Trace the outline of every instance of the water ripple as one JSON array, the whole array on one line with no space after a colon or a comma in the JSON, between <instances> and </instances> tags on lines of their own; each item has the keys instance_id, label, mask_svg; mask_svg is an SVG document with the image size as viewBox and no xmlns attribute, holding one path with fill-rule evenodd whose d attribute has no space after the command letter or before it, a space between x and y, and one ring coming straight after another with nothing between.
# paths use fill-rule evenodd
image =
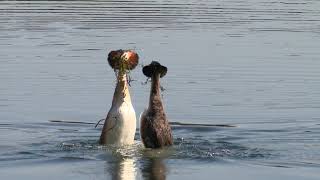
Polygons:
<instances>
[{"instance_id":1,"label":"water ripple","mask_svg":"<svg viewBox=\"0 0 320 180\"><path fill-rule=\"evenodd\" d=\"M288 31L307 31L306 26L311 30L316 30L316 25L319 24L319 10L313 7L318 1L310 1L303 3L279 2L287 5L281 8L277 7L277 3L267 3L271 5L266 7L266 2L256 3L254 4L250 1L228 1L228 3L220 3L220 1L212 1L203 3L196 1L181 2L177 1L168 1L164 2L158 1L83 1L15 1L2 1L0 11L0 22L10 29L44 30L48 28L48 24L56 22L62 22L78 26L78 28L98 28L109 29L118 28L143 29L147 28L152 29L163 28L167 29L192 28L202 25L215 27L236 26L243 28L246 26L251 30L256 31L267 31L271 30ZM285 27L280 27L277 29L273 29L261 26L270 25L280 22L291 22L290 29ZM259 27L257 23L266 23L265 25L261 24Z\"/></svg>"}]
</instances>

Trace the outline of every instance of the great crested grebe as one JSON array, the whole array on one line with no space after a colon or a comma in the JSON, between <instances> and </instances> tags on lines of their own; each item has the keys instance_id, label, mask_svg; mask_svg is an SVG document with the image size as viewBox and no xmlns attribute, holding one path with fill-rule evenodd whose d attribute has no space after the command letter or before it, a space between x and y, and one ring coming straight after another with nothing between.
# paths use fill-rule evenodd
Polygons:
<instances>
[{"instance_id":1,"label":"great crested grebe","mask_svg":"<svg viewBox=\"0 0 320 180\"><path fill-rule=\"evenodd\" d=\"M138 56L135 52L131 51L118 50L116 51L111 51L108 56L108 61L110 66L116 71L117 75L117 82L113 98L112 105L107 115L102 131L99 142L101 144L127 145L134 143L134 138L136 130L136 116L135 111L131 102L131 99L129 91L129 85L127 79L127 71L134 69L138 63Z\"/></svg>"},{"instance_id":2,"label":"great crested grebe","mask_svg":"<svg viewBox=\"0 0 320 180\"><path fill-rule=\"evenodd\" d=\"M169 146L173 144L173 140L172 133L169 123L167 119L161 99L160 90L160 78L166 75L167 71L167 67L163 66L158 62L152 60L151 64L143 67L143 74L151 79L152 82L151 85L149 104L148 108L143 112L140 118L140 133L143 144L148 148L158 148L166 146Z\"/></svg>"}]
</instances>

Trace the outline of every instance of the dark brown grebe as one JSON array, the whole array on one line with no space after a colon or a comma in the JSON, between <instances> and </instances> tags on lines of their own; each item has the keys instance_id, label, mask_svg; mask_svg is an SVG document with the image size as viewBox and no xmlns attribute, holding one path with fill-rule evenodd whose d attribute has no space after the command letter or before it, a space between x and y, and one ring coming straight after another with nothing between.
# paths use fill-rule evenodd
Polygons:
<instances>
[{"instance_id":1,"label":"dark brown grebe","mask_svg":"<svg viewBox=\"0 0 320 180\"><path fill-rule=\"evenodd\" d=\"M161 99L160 88L160 78L166 75L167 71L166 67L153 60L151 64L143 67L143 74L148 77L150 77L152 82L151 87L150 95L149 104L148 108L143 112L140 118L140 132L142 141L146 148L158 148L166 146L169 146L173 144L173 140L172 133L169 123L167 119Z\"/></svg>"}]
</instances>

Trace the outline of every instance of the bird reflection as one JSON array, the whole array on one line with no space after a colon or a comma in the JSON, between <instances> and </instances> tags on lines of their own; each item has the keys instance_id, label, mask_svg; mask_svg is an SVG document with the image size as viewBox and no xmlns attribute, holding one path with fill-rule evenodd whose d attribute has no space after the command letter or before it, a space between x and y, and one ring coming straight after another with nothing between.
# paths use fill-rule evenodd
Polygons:
<instances>
[{"instance_id":1,"label":"bird reflection","mask_svg":"<svg viewBox=\"0 0 320 180\"><path fill-rule=\"evenodd\" d=\"M166 178L166 167L164 163L162 162L162 158L148 158L147 160L146 158L142 166L142 175L144 180L165 180Z\"/></svg>"},{"instance_id":2,"label":"bird reflection","mask_svg":"<svg viewBox=\"0 0 320 180\"><path fill-rule=\"evenodd\" d=\"M115 160L115 162L109 163L108 170L112 178L112 180L134 180L135 178L136 173L135 168L135 160L131 158L127 157L117 157Z\"/></svg>"},{"instance_id":3,"label":"bird reflection","mask_svg":"<svg viewBox=\"0 0 320 180\"><path fill-rule=\"evenodd\" d=\"M134 180L140 176L144 180L166 180L167 171L165 163L163 161L172 153L172 149L162 148L163 149L151 150L147 150L143 149L142 152L134 148L135 152L138 151L142 153L137 156L128 154L128 149L125 150L124 153L118 149L115 153L114 151L110 154L106 152L106 174L111 176L111 180ZM139 166L136 165L139 164Z\"/></svg>"}]
</instances>

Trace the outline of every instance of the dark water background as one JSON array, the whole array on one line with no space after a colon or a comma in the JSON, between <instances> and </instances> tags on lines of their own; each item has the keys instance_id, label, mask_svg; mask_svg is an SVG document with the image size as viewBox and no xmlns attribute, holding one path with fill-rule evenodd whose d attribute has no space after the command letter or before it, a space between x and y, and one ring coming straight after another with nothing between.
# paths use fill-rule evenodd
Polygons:
<instances>
[{"instance_id":1,"label":"dark water background","mask_svg":"<svg viewBox=\"0 0 320 180\"><path fill-rule=\"evenodd\" d=\"M196 0L88 1L0 1L0 179L176 179L319 179L320 153L320 0L285 0L281 1L261 0ZM137 144L123 149L97 146L100 128L94 128L94 123L105 116L110 105L115 83L114 73L106 62L106 55L111 49L134 49L139 53L141 64L146 64L155 59L168 67L168 75L161 80L165 89L163 96L167 113L172 122L218 124L229 124L235 127L204 127L174 126L175 147L168 149L156 151L143 150L137 133ZM146 80L139 67L131 73L133 80L131 90L133 102L137 115L146 107L150 85L141 85ZM80 121L88 124L57 123L50 120Z\"/></svg>"}]
</instances>

